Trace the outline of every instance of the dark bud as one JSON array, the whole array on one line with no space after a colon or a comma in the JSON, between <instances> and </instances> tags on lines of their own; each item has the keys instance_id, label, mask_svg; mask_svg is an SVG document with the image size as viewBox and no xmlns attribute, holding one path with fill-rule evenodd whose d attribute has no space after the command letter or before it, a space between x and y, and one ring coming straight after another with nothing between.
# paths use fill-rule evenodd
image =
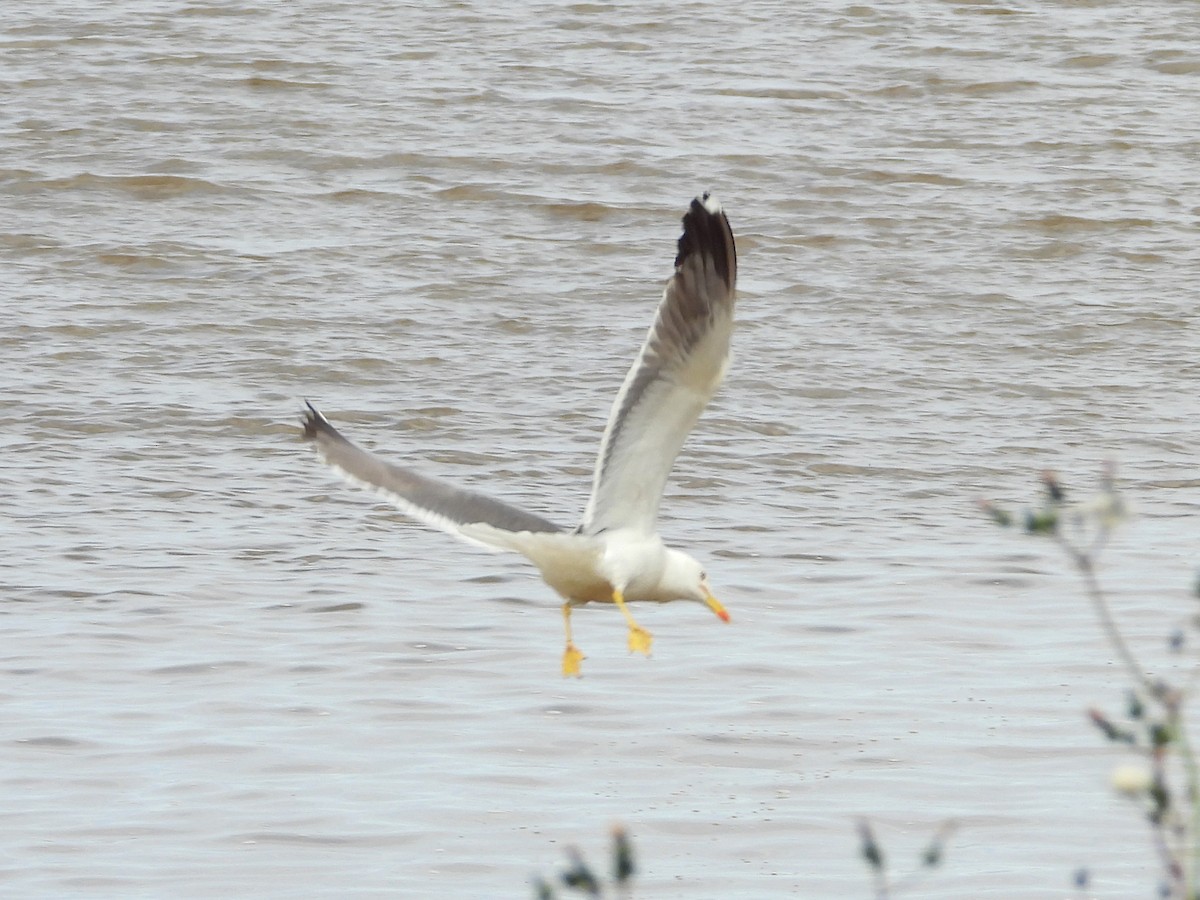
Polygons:
<instances>
[{"instance_id":1,"label":"dark bud","mask_svg":"<svg viewBox=\"0 0 1200 900\"><path fill-rule=\"evenodd\" d=\"M1026 511L1024 524L1026 532L1030 534L1043 534L1056 532L1058 521L1058 511L1053 508L1048 508L1038 512Z\"/></svg>"},{"instance_id":2,"label":"dark bud","mask_svg":"<svg viewBox=\"0 0 1200 900\"><path fill-rule=\"evenodd\" d=\"M1010 527L1014 524L1014 519L1011 513L995 504L991 501L983 500L979 500L979 508L986 514L997 524L1002 527Z\"/></svg>"},{"instance_id":3,"label":"dark bud","mask_svg":"<svg viewBox=\"0 0 1200 900\"><path fill-rule=\"evenodd\" d=\"M1118 728L1098 710L1093 709L1088 712L1092 723L1111 741L1132 744L1136 743L1136 738L1130 731Z\"/></svg>"},{"instance_id":4,"label":"dark bud","mask_svg":"<svg viewBox=\"0 0 1200 900\"><path fill-rule=\"evenodd\" d=\"M1184 648L1186 640L1185 635L1182 629L1176 629L1170 636L1168 642L1169 649L1173 652L1181 652Z\"/></svg>"},{"instance_id":5,"label":"dark bud","mask_svg":"<svg viewBox=\"0 0 1200 900\"><path fill-rule=\"evenodd\" d=\"M555 896L554 892L550 885L539 876L534 883L534 895L537 900L554 900Z\"/></svg>"},{"instance_id":6,"label":"dark bud","mask_svg":"<svg viewBox=\"0 0 1200 900\"><path fill-rule=\"evenodd\" d=\"M636 871L631 842L626 831L620 825L613 828L613 867L614 879L618 885L623 885L630 880Z\"/></svg>"},{"instance_id":7,"label":"dark bud","mask_svg":"<svg viewBox=\"0 0 1200 900\"><path fill-rule=\"evenodd\" d=\"M944 856L945 843L956 828L956 823L952 821L943 824L933 838L923 853L921 859L922 864L926 867L933 868L940 864Z\"/></svg>"},{"instance_id":8,"label":"dark bud","mask_svg":"<svg viewBox=\"0 0 1200 900\"><path fill-rule=\"evenodd\" d=\"M1161 824L1171 805L1171 801L1169 791L1161 778L1156 778L1150 788L1149 793L1153 806L1148 815L1151 822L1156 825Z\"/></svg>"},{"instance_id":9,"label":"dark bud","mask_svg":"<svg viewBox=\"0 0 1200 900\"><path fill-rule=\"evenodd\" d=\"M875 839L870 824L863 819L858 826L861 844L861 854L871 868L877 872L882 872L884 868L884 856L881 848Z\"/></svg>"},{"instance_id":10,"label":"dark bud","mask_svg":"<svg viewBox=\"0 0 1200 900\"><path fill-rule=\"evenodd\" d=\"M1165 747L1172 742L1173 736L1171 728L1165 724L1159 723L1151 725L1148 732L1151 744L1156 749L1160 749Z\"/></svg>"},{"instance_id":11,"label":"dark bud","mask_svg":"<svg viewBox=\"0 0 1200 900\"><path fill-rule=\"evenodd\" d=\"M562 873L561 878L566 886L576 890L582 891L594 897L600 896L600 884L577 850L570 847L567 852L571 860L571 868Z\"/></svg>"},{"instance_id":12,"label":"dark bud","mask_svg":"<svg viewBox=\"0 0 1200 900\"><path fill-rule=\"evenodd\" d=\"M1088 713L1089 717L1093 724L1103 732L1109 739L1114 739L1117 731L1116 727L1111 723L1103 713L1095 709L1090 709Z\"/></svg>"},{"instance_id":13,"label":"dark bud","mask_svg":"<svg viewBox=\"0 0 1200 900\"><path fill-rule=\"evenodd\" d=\"M1143 716L1145 712L1145 706L1138 693L1134 691L1130 691L1128 695L1127 715L1134 720L1140 720Z\"/></svg>"},{"instance_id":14,"label":"dark bud","mask_svg":"<svg viewBox=\"0 0 1200 900\"><path fill-rule=\"evenodd\" d=\"M1074 886L1079 889L1086 889L1090 882L1090 872L1085 868L1079 868L1074 875Z\"/></svg>"},{"instance_id":15,"label":"dark bud","mask_svg":"<svg viewBox=\"0 0 1200 900\"><path fill-rule=\"evenodd\" d=\"M1052 503L1061 504L1065 498L1065 493L1056 475L1053 471L1048 470L1042 473L1042 482L1046 490L1048 497Z\"/></svg>"}]
</instances>

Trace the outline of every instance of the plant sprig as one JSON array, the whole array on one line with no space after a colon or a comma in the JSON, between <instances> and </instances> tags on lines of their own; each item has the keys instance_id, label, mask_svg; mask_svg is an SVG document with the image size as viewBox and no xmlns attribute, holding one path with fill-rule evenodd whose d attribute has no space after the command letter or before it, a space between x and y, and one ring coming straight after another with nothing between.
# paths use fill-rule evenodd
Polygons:
<instances>
[{"instance_id":1,"label":"plant sprig","mask_svg":"<svg viewBox=\"0 0 1200 900\"><path fill-rule=\"evenodd\" d=\"M1113 774L1113 787L1138 803L1151 828L1152 841L1159 856L1163 874L1160 896L1177 900L1200 900L1200 769L1189 741L1185 718L1187 693L1150 673L1124 637L1097 573L1097 561L1116 527L1128 518L1128 508L1116 488L1115 467L1107 463L1101 473L1099 491L1083 503L1068 504L1066 491L1053 472L1042 473L1042 504L1018 516L986 500L980 505L993 521L1006 528L1021 520L1027 534L1052 538L1080 573L1088 597L1105 636L1134 684L1127 697L1124 724L1094 709L1087 713L1092 724L1111 742L1125 746L1140 756L1142 764L1121 766ZM1170 647L1177 651L1184 645L1181 631L1171 636ZM1173 778L1183 780L1182 788L1173 788ZM1195 590L1200 598L1200 579Z\"/></svg>"}]
</instances>

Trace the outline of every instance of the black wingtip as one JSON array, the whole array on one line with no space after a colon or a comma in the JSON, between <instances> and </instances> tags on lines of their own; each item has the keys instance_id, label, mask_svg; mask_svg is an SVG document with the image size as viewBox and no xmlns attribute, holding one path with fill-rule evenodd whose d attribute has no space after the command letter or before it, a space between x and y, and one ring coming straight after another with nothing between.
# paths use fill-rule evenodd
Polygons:
<instances>
[{"instance_id":1,"label":"black wingtip","mask_svg":"<svg viewBox=\"0 0 1200 900\"><path fill-rule=\"evenodd\" d=\"M719 202L711 193L706 191L699 197L694 198L682 219L684 231L678 242L675 264L677 269L691 254L702 253L711 257L719 276L732 289L736 275L736 248L731 228Z\"/></svg>"},{"instance_id":2,"label":"black wingtip","mask_svg":"<svg viewBox=\"0 0 1200 900\"><path fill-rule=\"evenodd\" d=\"M332 426L310 401L306 399L305 404L308 410L304 415L302 420L303 430L303 438L307 440L315 440L321 432L335 431Z\"/></svg>"}]
</instances>

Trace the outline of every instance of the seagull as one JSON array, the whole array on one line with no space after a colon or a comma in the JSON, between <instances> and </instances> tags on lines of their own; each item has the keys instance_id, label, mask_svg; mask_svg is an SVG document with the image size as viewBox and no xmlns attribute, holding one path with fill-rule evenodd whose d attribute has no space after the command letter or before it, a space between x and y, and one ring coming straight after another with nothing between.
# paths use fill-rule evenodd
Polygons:
<instances>
[{"instance_id":1,"label":"seagull","mask_svg":"<svg viewBox=\"0 0 1200 900\"><path fill-rule=\"evenodd\" d=\"M629 627L629 651L650 655L652 637L630 614L628 602L690 600L704 604L726 623L730 615L713 595L703 566L689 554L665 546L655 527L664 485L682 444L724 378L730 359L737 268L734 236L720 203L707 192L689 203L675 261L653 324L613 404L600 445L590 497L580 526L568 531L534 513L386 461L348 440L307 400L302 436L313 443L321 459L350 483L373 490L409 516L489 550L520 552L536 566L545 582L561 597L566 643L562 661L563 676L578 676L584 656L572 641L572 608L590 603L615 603Z\"/></svg>"}]
</instances>

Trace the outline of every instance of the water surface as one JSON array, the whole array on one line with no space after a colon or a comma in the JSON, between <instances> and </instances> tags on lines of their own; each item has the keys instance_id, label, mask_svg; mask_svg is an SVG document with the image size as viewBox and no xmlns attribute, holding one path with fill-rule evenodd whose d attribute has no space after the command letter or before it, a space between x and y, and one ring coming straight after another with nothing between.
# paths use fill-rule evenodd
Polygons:
<instances>
[{"instance_id":1,"label":"water surface","mask_svg":"<svg viewBox=\"0 0 1200 900\"><path fill-rule=\"evenodd\" d=\"M611 822L630 827L642 862L639 897L870 897L853 829L869 816L900 871L944 819L960 822L945 868L920 889L922 897L1066 897L1075 868L1092 867L1096 898L1149 896L1156 871L1142 821L1105 784L1120 756L1085 724L1088 706L1118 710L1125 685L1064 562L1046 545L995 529L976 512L976 497L1025 503L1046 467L1083 489L1111 457L1140 513L1107 552L1105 575L1137 647L1169 673L1161 640L1191 613L1198 521L1196 108L1200 11L1182 4L940 2L771 4L456 4L132 2L101 8L69 1L0 13L7 128L0 140L2 425L0 888L11 896L293 896L526 897L530 873L554 871L569 843L601 858ZM304 396L363 444L571 525L582 511L605 413L654 311L688 199L705 188L722 197L740 242L740 318L731 377L682 453L663 506L663 535L704 560L733 625L686 604L638 611L657 641L651 661L626 655L622 620L609 608L576 615L586 677L560 680L561 624L554 597L520 558L482 554L420 527L330 477L296 436Z\"/></svg>"}]
</instances>

